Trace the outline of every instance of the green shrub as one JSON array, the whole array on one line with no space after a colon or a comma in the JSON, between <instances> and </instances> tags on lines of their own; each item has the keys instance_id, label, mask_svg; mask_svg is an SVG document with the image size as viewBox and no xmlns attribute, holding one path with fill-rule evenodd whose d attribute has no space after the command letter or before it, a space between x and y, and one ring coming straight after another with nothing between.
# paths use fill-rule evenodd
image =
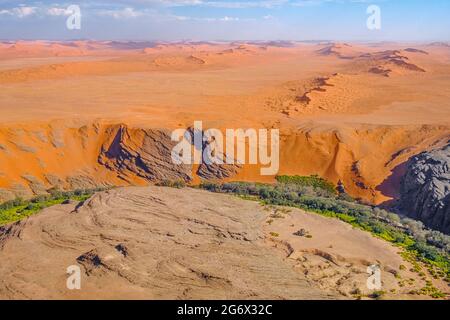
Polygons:
<instances>
[{"instance_id":1,"label":"green shrub","mask_svg":"<svg viewBox=\"0 0 450 320\"><path fill-rule=\"evenodd\" d=\"M5 202L4 203L0 205L0 210L6 210L15 207L23 205L26 202L21 198L16 198L16 199Z\"/></svg>"},{"instance_id":2,"label":"green shrub","mask_svg":"<svg viewBox=\"0 0 450 320\"><path fill-rule=\"evenodd\" d=\"M424 258L434 261L438 260L440 255L437 249L434 248L430 246L423 242L418 241L413 246L412 244L411 249L415 250L421 254Z\"/></svg>"},{"instance_id":3,"label":"green shrub","mask_svg":"<svg viewBox=\"0 0 450 320\"><path fill-rule=\"evenodd\" d=\"M185 181L183 180L163 180L155 184L158 186L160 186L174 188L181 189L185 187L186 185Z\"/></svg>"},{"instance_id":4,"label":"green shrub","mask_svg":"<svg viewBox=\"0 0 450 320\"><path fill-rule=\"evenodd\" d=\"M96 188L94 189L82 189L74 191L62 191L54 189L50 189L48 195L41 195L29 200L24 200L19 198L0 204L0 226L17 221L34 214L47 207L62 203L65 201L70 199L78 201L84 201L94 194L96 192L106 190L103 188Z\"/></svg>"},{"instance_id":5,"label":"green shrub","mask_svg":"<svg viewBox=\"0 0 450 320\"><path fill-rule=\"evenodd\" d=\"M382 298L386 293L387 292L383 291L379 290L381 291L375 291L371 294L369 296L370 298L380 300L378 299L382 299Z\"/></svg>"},{"instance_id":6,"label":"green shrub","mask_svg":"<svg viewBox=\"0 0 450 320\"><path fill-rule=\"evenodd\" d=\"M294 184L302 186L309 186L322 189L332 194L336 194L336 187L330 182L322 178L317 175L307 176L289 176L283 175L278 177L277 175L276 180L280 183Z\"/></svg>"}]
</instances>

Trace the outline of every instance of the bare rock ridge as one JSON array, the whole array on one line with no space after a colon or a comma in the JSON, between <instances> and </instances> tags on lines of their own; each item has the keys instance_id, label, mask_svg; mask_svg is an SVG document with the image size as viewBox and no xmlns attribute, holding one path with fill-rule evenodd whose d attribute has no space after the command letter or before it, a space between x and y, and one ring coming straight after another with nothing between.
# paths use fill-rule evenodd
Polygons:
<instances>
[{"instance_id":1,"label":"bare rock ridge","mask_svg":"<svg viewBox=\"0 0 450 320\"><path fill-rule=\"evenodd\" d=\"M163 128L148 128L136 127L123 124L103 124L95 123L90 125L58 128L61 138L60 145L55 145L50 137L55 129L50 130L51 133L41 132L40 139L36 139L36 133L15 128L5 131L7 136L11 137L6 144L0 144L1 165L0 176L0 183L6 180L6 184L0 185L0 203L17 198L30 198L37 195L46 195L51 188L63 190L90 189L101 187L135 185L144 185L165 180L190 182L197 178L204 180L216 180L235 176L242 167L236 164L225 164L221 165L204 163L195 168L191 165L175 164L172 159L172 151L177 142L171 140L171 130ZM33 161L39 170L29 171L25 169L17 173L9 166L15 166L15 149L33 158L26 164L32 166ZM29 151L22 150L17 145L22 138L27 141L25 146ZM203 149L211 142L203 142ZM48 165L53 162L57 165Z\"/></svg>"},{"instance_id":2,"label":"bare rock ridge","mask_svg":"<svg viewBox=\"0 0 450 320\"><path fill-rule=\"evenodd\" d=\"M426 70L409 61L409 58L402 53L402 51L396 50L388 50L379 52L371 53L367 53L360 56L359 58L364 60L368 62L371 67L368 71L370 73L379 74L388 77L390 76L394 69L405 71L414 72L419 72L423 73L427 71ZM411 53L423 53L424 51L409 48L403 51Z\"/></svg>"},{"instance_id":3,"label":"bare rock ridge","mask_svg":"<svg viewBox=\"0 0 450 320\"><path fill-rule=\"evenodd\" d=\"M187 188L182 190L156 187L128 187L98 193L76 209L74 204L61 205L45 209L39 214L0 230L0 299L82 299L207 299L327 299L333 295L311 285L302 274L295 272L278 251L265 244L263 227L267 214L258 203ZM66 286L66 268L73 265L79 266L81 270L81 290L68 290Z\"/></svg>"},{"instance_id":4,"label":"bare rock ridge","mask_svg":"<svg viewBox=\"0 0 450 320\"><path fill-rule=\"evenodd\" d=\"M233 160L234 164L226 164L227 156L225 153L215 155L219 157L224 160L224 164L208 163L204 161L200 164L196 172L197 175L203 179L208 180L214 180L227 178L232 177L238 173L242 166ZM202 145L202 150L206 150L209 144L213 144L216 142L213 140L209 140L207 141L203 140ZM192 138L195 132L194 128L189 128L189 132ZM204 132L200 132L201 136L203 136Z\"/></svg>"},{"instance_id":5,"label":"bare rock ridge","mask_svg":"<svg viewBox=\"0 0 450 320\"><path fill-rule=\"evenodd\" d=\"M311 101L312 100L310 96L312 92L325 92L327 91L327 87L331 87L335 85L329 82L329 80L334 77L338 76L338 74L333 74L332 76L328 77L320 77L313 79L309 85L309 88L307 88L305 93L302 95L296 97L296 101L297 101L305 105L308 105Z\"/></svg>"},{"instance_id":6,"label":"bare rock ridge","mask_svg":"<svg viewBox=\"0 0 450 320\"><path fill-rule=\"evenodd\" d=\"M357 56L359 53L353 49L351 45L344 43L333 43L328 45L323 48L316 51L318 55L329 56L335 56L342 59L351 59Z\"/></svg>"},{"instance_id":7,"label":"bare rock ridge","mask_svg":"<svg viewBox=\"0 0 450 320\"><path fill-rule=\"evenodd\" d=\"M450 144L441 149L422 153L410 159L407 165L407 169L401 183L401 195L398 204L398 209L405 214L413 218L421 221L428 227L450 234Z\"/></svg>"},{"instance_id":8,"label":"bare rock ridge","mask_svg":"<svg viewBox=\"0 0 450 320\"><path fill-rule=\"evenodd\" d=\"M395 69L408 72L426 72L426 70L409 61L409 58L403 53L421 54L428 55L428 52L419 49L411 48L407 48L403 50L388 50L375 52L365 53L358 52L355 48L347 44L334 43L316 51L318 55L327 56L334 56L342 59L353 60L358 63L363 64L368 64L368 72L386 77L390 77L394 70Z\"/></svg>"},{"instance_id":9,"label":"bare rock ridge","mask_svg":"<svg viewBox=\"0 0 450 320\"><path fill-rule=\"evenodd\" d=\"M130 178L135 175L150 181L166 180L181 180L188 181L192 180L191 166L187 165L177 165L172 162L171 155L171 151L176 142L171 141L170 132L166 130L140 129L130 129L123 125L109 130L117 130L117 132L111 135L113 141L106 141L102 148L98 161L109 169L117 172L119 177L126 181L130 181Z\"/></svg>"},{"instance_id":10,"label":"bare rock ridge","mask_svg":"<svg viewBox=\"0 0 450 320\"><path fill-rule=\"evenodd\" d=\"M164 129L141 129L129 128L123 124L119 126L110 128L108 135L112 137L111 141L106 141L103 146L98 159L99 163L116 172L121 179L130 182L132 177L136 175L148 181L175 180L182 180L188 182L193 180L193 165L180 165L173 162L171 155L172 149L177 143L171 140L171 131ZM204 162L197 169L196 173L201 179L211 180L227 178L237 174L238 170L242 166L226 164L221 165L215 164L208 164ZM205 141L203 144L204 151L209 142ZM187 131L192 134L192 131Z\"/></svg>"},{"instance_id":11,"label":"bare rock ridge","mask_svg":"<svg viewBox=\"0 0 450 320\"><path fill-rule=\"evenodd\" d=\"M429 55L429 53L423 50L412 48L408 48L404 49L404 51L412 53L418 53L426 55Z\"/></svg>"}]
</instances>

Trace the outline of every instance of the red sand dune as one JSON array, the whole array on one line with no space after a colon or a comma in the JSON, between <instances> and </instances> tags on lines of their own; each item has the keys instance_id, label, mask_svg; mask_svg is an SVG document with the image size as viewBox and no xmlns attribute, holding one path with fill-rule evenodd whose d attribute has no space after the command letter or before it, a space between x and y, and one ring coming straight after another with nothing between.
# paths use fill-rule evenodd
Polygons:
<instances>
[{"instance_id":1,"label":"red sand dune","mask_svg":"<svg viewBox=\"0 0 450 320\"><path fill-rule=\"evenodd\" d=\"M197 120L202 120L207 128L279 128L282 136L279 174L320 175L336 183L341 180L350 194L377 203L388 200L392 194L385 187L391 183L393 172L410 157L448 140L450 136L450 50L442 46L420 46L411 44L367 45L358 44L246 43L159 43L78 41L64 43L36 42L1 43L0 48L0 104L2 108L0 127L0 199L39 193L58 184L66 188L111 184L115 185L146 184L152 181L147 174L133 174L133 167L122 170L115 159L101 163L100 159L122 125L130 137L119 144L120 152L131 152L130 159L137 159L141 153L148 157L149 165L153 164L152 150L160 150L158 144L148 146L152 136L174 128L188 128ZM274 177L261 176L257 166L245 165L227 180L273 181ZM192 168L192 182L199 182L198 168Z\"/></svg>"}]
</instances>

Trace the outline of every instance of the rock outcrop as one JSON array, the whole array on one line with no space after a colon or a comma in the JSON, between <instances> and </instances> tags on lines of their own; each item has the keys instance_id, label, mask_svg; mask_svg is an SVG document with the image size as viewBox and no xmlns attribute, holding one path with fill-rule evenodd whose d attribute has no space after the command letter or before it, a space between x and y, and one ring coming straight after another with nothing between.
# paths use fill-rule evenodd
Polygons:
<instances>
[{"instance_id":1,"label":"rock outcrop","mask_svg":"<svg viewBox=\"0 0 450 320\"><path fill-rule=\"evenodd\" d=\"M144 188L130 187L101 192L79 206L71 204L55 206L25 220L0 229L0 299L196 299L326 299L337 296L315 287L283 260L283 256L265 244L262 226L268 214L257 202L244 201L230 196L215 194L193 189L176 189L152 187ZM66 285L68 276L65 272L69 266L81 269L81 290L69 290Z\"/></svg>"},{"instance_id":2,"label":"rock outcrop","mask_svg":"<svg viewBox=\"0 0 450 320\"><path fill-rule=\"evenodd\" d=\"M267 182L269 177L263 177L257 166L228 161L221 165L206 163L190 165L174 164L171 155L173 148L178 143L171 140L171 128L102 121L87 123L77 123L69 124L56 122L31 129L26 126L0 127L0 203L19 197L25 199L47 193L50 189L71 190L114 186L145 185L157 183L165 180L190 182L196 185L203 180L223 180ZM280 150L280 174L295 174L306 175L317 174L334 183L341 181L350 196L374 203L384 202L392 195L376 189L394 168L412 156L430 148L436 142L448 137L448 127L420 125L404 127L386 126L362 126L355 129L348 127L337 128L323 124L310 123L293 130L281 129ZM347 81L354 83L358 80L339 74L333 74L326 78L316 78L304 87L293 85L288 96L279 96L281 100L285 98L293 102L307 91L315 87L320 88L307 94L311 101L308 105L297 102L291 108L305 106L304 110L327 108L331 110L339 104L337 111L347 109L346 105L353 102L339 99ZM55 132L60 132L61 143L59 148L52 143ZM272 104L275 112L290 108L280 104ZM262 124L268 128L281 128L278 122ZM211 138L202 145L203 152L215 140ZM208 148L214 152L214 157L220 157L220 148ZM33 149L35 153L29 152L17 145L25 145ZM377 153L368 155L367 150L377 149ZM186 127L187 131L192 134L192 128ZM357 141L365 141L363 146ZM17 159L27 159L18 163Z\"/></svg>"},{"instance_id":3,"label":"rock outcrop","mask_svg":"<svg viewBox=\"0 0 450 320\"><path fill-rule=\"evenodd\" d=\"M150 182L155 182L165 180L170 180L174 181L179 180L189 182L193 180L193 166L184 164L175 164L172 159L171 154L172 150L176 143L171 140L171 131L163 129L150 129L128 128L127 126L121 125L121 126L109 128L108 136L112 138L104 143L99 156L98 162L113 171L117 173L118 177L128 182L132 180L133 176L138 176ZM236 164L225 164L221 165L215 164L208 164L204 161L199 166L196 173L200 179L207 180L214 180L228 178L237 174L241 166ZM203 142L203 151L209 143L210 142ZM226 155L222 155L222 159L226 159Z\"/></svg>"},{"instance_id":4,"label":"rock outcrop","mask_svg":"<svg viewBox=\"0 0 450 320\"><path fill-rule=\"evenodd\" d=\"M422 153L410 159L408 164L406 173L403 178L401 183L400 198L397 206L400 211L410 217L421 221L428 227L450 234L450 143L446 147L429 152Z\"/></svg>"},{"instance_id":5,"label":"rock outcrop","mask_svg":"<svg viewBox=\"0 0 450 320\"><path fill-rule=\"evenodd\" d=\"M109 130L117 130L115 134L111 134L112 141L107 141L103 146L98 159L99 163L104 165L111 170L117 172L118 176L128 182L132 176L136 175L149 181L168 180L175 180L192 181L192 166L188 165L178 165L173 163L171 156L171 151L175 144L171 139L170 132L164 130L142 129L131 129L123 125L118 128L112 128Z\"/></svg>"},{"instance_id":6,"label":"rock outcrop","mask_svg":"<svg viewBox=\"0 0 450 320\"><path fill-rule=\"evenodd\" d=\"M212 193L194 188L175 189L150 186L118 188L98 193L83 203L69 202L44 209L39 213L16 223L0 227L0 299L227 299L352 299L373 293L367 286L367 267L374 264L380 267L386 299L412 299L410 291L422 289L427 283L412 270L413 264L402 259L397 247L339 220L309 213L296 208L264 206L255 201L248 201L229 195ZM80 290L70 290L66 284L73 284L76 269L80 277ZM444 280L430 279L436 287L445 292L449 286ZM398 282L400 272L402 278L415 280L401 288Z\"/></svg>"}]
</instances>

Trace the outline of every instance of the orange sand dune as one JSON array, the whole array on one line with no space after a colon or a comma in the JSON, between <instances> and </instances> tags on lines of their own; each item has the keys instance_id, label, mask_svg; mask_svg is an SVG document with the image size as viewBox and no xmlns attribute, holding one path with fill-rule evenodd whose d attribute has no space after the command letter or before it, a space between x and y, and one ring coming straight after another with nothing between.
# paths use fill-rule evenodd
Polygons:
<instances>
[{"instance_id":1,"label":"orange sand dune","mask_svg":"<svg viewBox=\"0 0 450 320\"><path fill-rule=\"evenodd\" d=\"M37 41L27 42L29 41L20 41L16 42L1 43L0 48L0 55L1 59L14 59L20 57L36 57L78 56L91 55L94 50L98 50L103 47L99 44L96 44L85 41L59 42Z\"/></svg>"},{"instance_id":2,"label":"orange sand dune","mask_svg":"<svg viewBox=\"0 0 450 320\"><path fill-rule=\"evenodd\" d=\"M74 188L101 185L147 184L155 177L152 167L159 166L168 176L173 168L154 155L166 156L164 143L167 130L192 127L194 121L202 120L205 128L279 128L281 133L280 174L318 174L336 183L340 180L351 195L378 203L395 197L398 171L409 157L447 141L450 137L450 51L449 47L408 44L309 44L246 42L238 43L141 43L80 41L68 43L30 42L2 43L0 47L0 105L2 112L0 127L0 198L4 199L41 193L52 187ZM274 176L261 176L258 166L245 165L225 180L274 181ZM149 166L143 169L134 161L145 153ZM197 168L192 167L192 181L199 181Z\"/></svg>"},{"instance_id":3,"label":"orange sand dune","mask_svg":"<svg viewBox=\"0 0 450 320\"><path fill-rule=\"evenodd\" d=\"M362 54L358 50L358 49L349 44L343 43L332 43L316 51L319 55L328 56L334 56L343 59L352 59Z\"/></svg>"},{"instance_id":4,"label":"orange sand dune","mask_svg":"<svg viewBox=\"0 0 450 320\"><path fill-rule=\"evenodd\" d=\"M188 51L184 46L160 45L155 48L145 48L136 52L134 45L129 51L106 51L104 56L99 59L97 51L93 51L92 57L97 57L96 59L87 59L55 63L41 64L37 66L30 64L30 66L23 65L19 68L8 68L0 71L0 82L9 83L68 78L80 76L106 76L116 74L127 74L135 72L149 72L156 71L162 68L169 71L193 71L193 69L201 69L205 67L222 68L233 65L237 66L243 63L248 64L255 64L264 63L266 57L262 55L257 56L263 49L243 45L226 49L221 45L219 49L213 47L213 51L193 49ZM51 56L60 57L67 57L65 49L68 45L50 44L52 51L47 53ZM36 49L27 53L34 57L41 57L41 47L36 48L31 44L25 45ZM8 49L0 52L0 59L9 57ZM278 53L271 53L272 59L282 59ZM77 56L86 58L87 51ZM4 64L9 63L13 64L14 60L8 59ZM146 53L140 56L138 53Z\"/></svg>"}]
</instances>

